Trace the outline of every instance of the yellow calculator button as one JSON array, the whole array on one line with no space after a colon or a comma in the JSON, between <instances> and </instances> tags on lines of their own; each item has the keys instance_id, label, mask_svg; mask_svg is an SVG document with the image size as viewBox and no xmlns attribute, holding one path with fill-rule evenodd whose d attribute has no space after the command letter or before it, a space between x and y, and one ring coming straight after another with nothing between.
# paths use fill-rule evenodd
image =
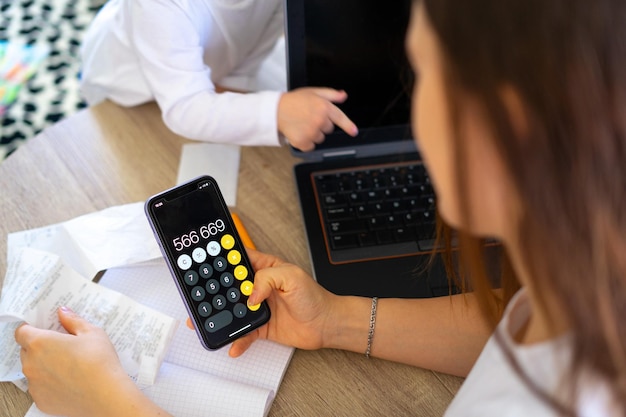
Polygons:
<instances>
[{"instance_id":1,"label":"yellow calculator button","mask_svg":"<svg viewBox=\"0 0 626 417\"><path fill-rule=\"evenodd\" d=\"M233 249L235 241L232 235L228 234L225 234L221 239L221 246L227 250Z\"/></svg>"},{"instance_id":2,"label":"yellow calculator button","mask_svg":"<svg viewBox=\"0 0 626 417\"><path fill-rule=\"evenodd\" d=\"M250 305L248 304L247 306L250 311L256 311L260 308L261 304L260 303L255 305Z\"/></svg>"},{"instance_id":3,"label":"yellow calculator button","mask_svg":"<svg viewBox=\"0 0 626 417\"><path fill-rule=\"evenodd\" d=\"M230 250L227 255L228 261L231 265L237 265L240 263L241 259L241 254L239 251L235 250Z\"/></svg>"},{"instance_id":4,"label":"yellow calculator button","mask_svg":"<svg viewBox=\"0 0 626 417\"><path fill-rule=\"evenodd\" d=\"M239 265L234 268L234 275L237 279L241 281L247 278L248 274L248 270L247 269L244 265Z\"/></svg>"},{"instance_id":5,"label":"yellow calculator button","mask_svg":"<svg viewBox=\"0 0 626 417\"><path fill-rule=\"evenodd\" d=\"M248 280L241 282L241 284L240 289L242 294L246 296L250 296L253 290L253 286L254 287L252 282Z\"/></svg>"}]
</instances>

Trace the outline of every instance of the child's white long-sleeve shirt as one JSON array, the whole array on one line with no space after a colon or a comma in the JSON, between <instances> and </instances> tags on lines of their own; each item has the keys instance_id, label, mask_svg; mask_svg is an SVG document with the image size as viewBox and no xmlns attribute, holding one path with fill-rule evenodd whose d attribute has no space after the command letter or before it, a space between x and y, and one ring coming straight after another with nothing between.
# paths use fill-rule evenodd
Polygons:
<instances>
[{"instance_id":1,"label":"child's white long-sleeve shirt","mask_svg":"<svg viewBox=\"0 0 626 417\"><path fill-rule=\"evenodd\" d=\"M88 31L82 44L83 68L81 78L81 91L90 105L108 99L125 106L131 106L155 100L161 109L164 122L175 133L191 139L247 145L280 145L277 124L278 102L284 86L284 52L279 41L283 33L282 0L110 0L98 14ZM272 90L247 94L215 92L215 85L238 91L257 91L262 77L275 81ZM266 59L272 53L279 57L278 63L261 71ZM274 71L275 77L268 77L267 70ZM282 69L279 62L282 51Z\"/></svg>"}]
</instances>

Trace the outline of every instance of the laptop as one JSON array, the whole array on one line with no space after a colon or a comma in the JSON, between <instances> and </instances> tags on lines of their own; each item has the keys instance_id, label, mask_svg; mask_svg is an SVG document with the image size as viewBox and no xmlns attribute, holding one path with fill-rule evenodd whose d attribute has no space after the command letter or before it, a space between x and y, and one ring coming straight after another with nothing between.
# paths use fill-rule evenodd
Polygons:
<instances>
[{"instance_id":1,"label":"laptop","mask_svg":"<svg viewBox=\"0 0 626 417\"><path fill-rule=\"evenodd\" d=\"M292 153L303 160L294 170L314 274L319 283L336 294L403 298L430 297L450 294L450 287L440 259L429 265L435 232L435 199L428 175L422 164L412 136L410 124L410 104L412 74L405 52L405 34L410 14L411 0L384 2L377 0L285 0L285 27L288 89L310 86L323 86L346 90L349 99L339 106L359 127L359 137L352 138L337 128L313 152L301 152L292 147Z\"/></svg>"}]
</instances>

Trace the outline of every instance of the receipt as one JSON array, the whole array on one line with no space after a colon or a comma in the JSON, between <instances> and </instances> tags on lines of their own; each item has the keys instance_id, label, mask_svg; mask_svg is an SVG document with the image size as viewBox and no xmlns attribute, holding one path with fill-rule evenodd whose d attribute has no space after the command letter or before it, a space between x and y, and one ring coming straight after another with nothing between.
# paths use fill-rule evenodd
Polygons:
<instances>
[{"instance_id":1,"label":"receipt","mask_svg":"<svg viewBox=\"0 0 626 417\"><path fill-rule=\"evenodd\" d=\"M10 234L8 241L8 265L0 299L0 381L11 381L26 391L19 356L19 348L14 339L14 331L24 321L36 327L65 332L58 320L57 309L61 306L67 306L92 323L103 328L111 340L127 373L142 387L153 384L178 324L178 320L138 303L126 296L91 282L97 271L158 258L160 252L143 213L143 204L137 203L112 208L76 218L66 222L41 228Z\"/></svg>"},{"instance_id":2,"label":"receipt","mask_svg":"<svg viewBox=\"0 0 626 417\"><path fill-rule=\"evenodd\" d=\"M56 255L24 247L11 265L6 276L10 279L5 283L0 304L0 331L3 347L0 353L0 381L14 381L23 377L20 370L19 347L14 339L13 333L18 324L24 321L36 327L65 332L57 318L57 309L61 306L68 306L91 323L103 328L111 340L126 371L132 378L146 386L152 384L178 324L177 320L140 304L124 295L96 284L81 276L69 267Z\"/></svg>"}]
</instances>

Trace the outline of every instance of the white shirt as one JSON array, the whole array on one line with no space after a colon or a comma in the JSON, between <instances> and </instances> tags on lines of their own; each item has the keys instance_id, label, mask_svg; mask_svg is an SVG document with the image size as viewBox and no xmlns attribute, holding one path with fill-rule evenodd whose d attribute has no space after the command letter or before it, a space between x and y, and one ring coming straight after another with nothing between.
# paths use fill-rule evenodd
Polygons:
<instances>
[{"instance_id":1,"label":"white shirt","mask_svg":"<svg viewBox=\"0 0 626 417\"><path fill-rule=\"evenodd\" d=\"M277 116L278 101L285 84L284 67L284 51L278 41L283 35L282 0L110 0L98 14L86 34L81 47L82 63L81 90L86 100L92 105L107 98L124 106L132 106L155 100L161 109L164 122L175 133L191 139L247 145L278 145ZM231 89L255 92L263 75L267 79L267 71L261 69L267 57L273 53L283 62L270 68L277 74L273 90L249 94L229 93L215 94L215 84Z\"/></svg>"},{"instance_id":2,"label":"white shirt","mask_svg":"<svg viewBox=\"0 0 626 417\"><path fill-rule=\"evenodd\" d=\"M547 405L532 392L513 369L494 336L492 336L455 398L446 412L445 417L529 417L557 417L558 413ZM529 345L519 345L512 336L530 319L531 309L527 294L522 289L510 303L501 322L496 330L501 334L503 342L507 345L522 368L534 383L549 395L556 396L565 394L559 389L563 387L560 378L569 365L571 351L570 338L566 336L551 341ZM585 378L582 394L578 401L577 411L581 417L611 417L608 390L604 389L602 383L595 384Z\"/></svg>"}]
</instances>

